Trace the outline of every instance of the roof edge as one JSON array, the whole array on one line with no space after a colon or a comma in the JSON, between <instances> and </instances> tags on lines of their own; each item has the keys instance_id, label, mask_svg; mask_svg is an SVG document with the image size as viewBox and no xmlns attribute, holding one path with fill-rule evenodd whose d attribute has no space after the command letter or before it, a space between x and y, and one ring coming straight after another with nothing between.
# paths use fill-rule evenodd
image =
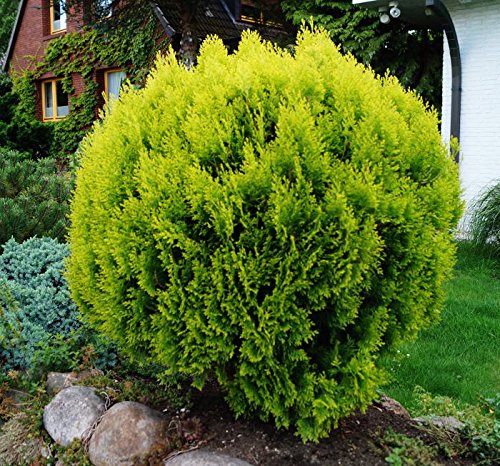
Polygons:
<instances>
[{"instance_id":1,"label":"roof edge","mask_svg":"<svg viewBox=\"0 0 500 466\"><path fill-rule=\"evenodd\" d=\"M3 72L7 72L7 66L13 51L14 44L19 30L20 24L20 20L22 16L22 13L26 5L27 0L21 0L18 9L16 18L7 49L2 62L1 67Z\"/></svg>"},{"instance_id":2,"label":"roof edge","mask_svg":"<svg viewBox=\"0 0 500 466\"><path fill-rule=\"evenodd\" d=\"M171 26L161 8L156 1L151 0L150 3L152 7L157 18L164 29L168 36L172 38L176 33L175 29Z\"/></svg>"},{"instance_id":3,"label":"roof edge","mask_svg":"<svg viewBox=\"0 0 500 466\"><path fill-rule=\"evenodd\" d=\"M238 26L236 19L225 1L224 0L220 0L220 2L227 15L228 15L233 23L233 25Z\"/></svg>"}]
</instances>

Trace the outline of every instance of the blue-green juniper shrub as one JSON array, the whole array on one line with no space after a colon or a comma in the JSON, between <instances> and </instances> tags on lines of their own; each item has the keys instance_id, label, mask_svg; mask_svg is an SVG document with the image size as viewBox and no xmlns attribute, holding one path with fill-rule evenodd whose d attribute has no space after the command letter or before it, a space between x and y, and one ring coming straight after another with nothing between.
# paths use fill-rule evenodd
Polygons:
<instances>
[{"instance_id":1,"label":"blue-green juniper shrub","mask_svg":"<svg viewBox=\"0 0 500 466\"><path fill-rule=\"evenodd\" d=\"M92 344L95 351L94 365L104 367L115 364L116 353L112 345L81 324L76 306L71 299L64 273L65 261L69 253L67 245L50 238L32 238L18 244L13 238L6 243L0 256L0 357L4 371L11 369L52 370L68 370L76 367L83 357L82 349Z\"/></svg>"}]
</instances>

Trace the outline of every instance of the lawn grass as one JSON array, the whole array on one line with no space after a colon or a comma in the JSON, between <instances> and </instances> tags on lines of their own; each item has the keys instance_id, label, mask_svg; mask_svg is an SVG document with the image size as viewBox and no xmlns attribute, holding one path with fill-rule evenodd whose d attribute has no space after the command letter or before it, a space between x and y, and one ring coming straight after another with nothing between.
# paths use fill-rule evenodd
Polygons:
<instances>
[{"instance_id":1,"label":"lawn grass","mask_svg":"<svg viewBox=\"0 0 500 466\"><path fill-rule=\"evenodd\" d=\"M438 325L423 332L416 342L402 347L396 357L386 357L383 363L394 377L392 383L383 390L410 409L414 405L413 392L414 388L417 384L434 395L450 396L460 402L471 403L477 402L478 398L491 396L500 391L500 264L490 257L483 255L466 243L460 243L454 277L446 286L447 296L446 305Z\"/></svg>"}]
</instances>

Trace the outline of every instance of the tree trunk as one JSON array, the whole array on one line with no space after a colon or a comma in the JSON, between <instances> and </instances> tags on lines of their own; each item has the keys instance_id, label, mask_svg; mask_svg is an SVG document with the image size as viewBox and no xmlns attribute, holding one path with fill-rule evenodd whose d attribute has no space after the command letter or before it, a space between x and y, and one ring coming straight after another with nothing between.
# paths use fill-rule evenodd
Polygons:
<instances>
[{"instance_id":1,"label":"tree trunk","mask_svg":"<svg viewBox=\"0 0 500 466\"><path fill-rule=\"evenodd\" d=\"M181 16L181 37L179 53L180 60L184 63L187 68L189 69L195 64L198 50L198 39L196 29L196 13L199 7L205 2L201 0L190 0L186 1L180 1L179 5Z\"/></svg>"}]
</instances>

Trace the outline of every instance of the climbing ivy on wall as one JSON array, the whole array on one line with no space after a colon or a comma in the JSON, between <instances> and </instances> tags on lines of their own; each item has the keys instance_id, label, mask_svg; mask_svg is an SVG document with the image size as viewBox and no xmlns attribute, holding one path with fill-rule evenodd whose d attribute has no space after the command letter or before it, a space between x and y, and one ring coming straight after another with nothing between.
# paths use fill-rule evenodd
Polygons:
<instances>
[{"instance_id":1,"label":"climbing ivy on wall","mask_svg":"<svg viewBox=\"0 0 500 466\"><path fill-rule=\"evenodd\" d=\"M48 72L52 72L56 78L62 78L63 90L70 95L70 114L60 121L44 123L52 126L52 139L49 154L63 161L68 155L75 152L79 143L91 126L96 117L96 109L100 100L99 87L94 80L94 69L110 66L116 66L126 71L130 82L139 85L144 82L156 54L167 49L169 42L162 34L155 16L151 9L143 6L143 10L121 21L119 28L103 28L102 23L97 26L84 26L80 32L67 33L51 41L46 48L43 60L38 62L34 61L32 69L14 78L14 90L19 98L17 113L28 119L36 119L36 92L35 81ZM72 77L73 73L81 75L84 86L83 92L76 97Z\"/></svg>"}]
</instances>

